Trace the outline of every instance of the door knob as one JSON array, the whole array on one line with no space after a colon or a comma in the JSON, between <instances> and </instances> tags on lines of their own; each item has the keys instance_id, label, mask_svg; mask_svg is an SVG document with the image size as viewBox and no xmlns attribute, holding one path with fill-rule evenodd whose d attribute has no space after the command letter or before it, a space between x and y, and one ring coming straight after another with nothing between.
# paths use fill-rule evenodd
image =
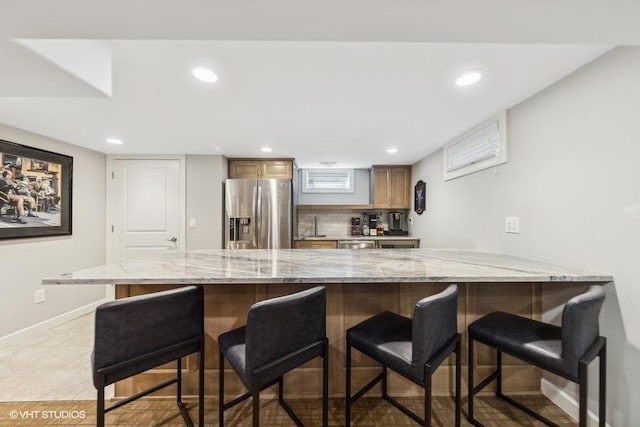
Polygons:
<instances>
[{"instance_id":1,"label":"door knob","mask_svg":"<svg viewBox=\"0 0 640 427\"><path fill-rule=\"evenodd\" d=\"M165 241L169 241L173 243L176 243L178 239L175 236L170 239L165 239Z\"/></svg>"}]
</instances>

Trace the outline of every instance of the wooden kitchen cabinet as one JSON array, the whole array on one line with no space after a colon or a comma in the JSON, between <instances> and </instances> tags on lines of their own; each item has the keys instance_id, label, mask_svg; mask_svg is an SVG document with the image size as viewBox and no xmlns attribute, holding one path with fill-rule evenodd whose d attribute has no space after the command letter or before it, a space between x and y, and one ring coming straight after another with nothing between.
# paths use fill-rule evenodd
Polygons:
<instances>
[{"instance_id":1,"label":"wooden kitchen cabinet","mask_svg":"<svg viewBox=\"0 0 640 427\"><path fill-rule=\"evenodd\" d=\"M415 248L419 248L420 244L420 239L414 239L408 240L410 239L397 240L381 239L376 242L376 248L381 249L398 249Z\"/></svg>"},{"instance_id":2,"label":"wooden kitchen cabinet","mask_svg":"<svg viewBox=\"0 0 640 427\"><path fill-rule=\"evenodd\" d=\"M337 240L294 240L294 249L337 249Z\"/></svg>"},{"instance_id":3,"label":"wooden kitchen cabinet","mask_svg":"<svg viewBox=\"0 0 640 427\"><path fill-rule=\"evenodd\" d=\"M293 159L229 159L228 164L228 172L229 178L269 178L292 179L293 167Z\"/></svg>"},{"instance_id":4,"label":"wooden kitchen cabinet","mask_svg":"<svg viewBox=\"0 0 640 427\"><path fill-rule=\"evenodd\" d=\"M373 182L373 208L394 209L411 209L411 166L373 166L372 170Z\"/></svg>"}]
</instances>

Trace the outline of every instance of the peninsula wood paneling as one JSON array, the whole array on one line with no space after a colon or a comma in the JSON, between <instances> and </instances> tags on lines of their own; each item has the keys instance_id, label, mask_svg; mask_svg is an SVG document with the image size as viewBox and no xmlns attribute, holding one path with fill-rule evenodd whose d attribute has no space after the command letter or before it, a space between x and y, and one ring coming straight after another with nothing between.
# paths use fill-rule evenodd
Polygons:
<instances>
[{"instance_id":1,"label":"peninsula wood paneling","mask_svg":"<svg viewBox=\"0 0 640 427\"><path fill-rule=\"evenodd\" d=\"M390 283L384 284L327 285L327 334L329 338L329 389L331 397L343 397L345 386L345 330L386 309L412 318L414 305L420 299L443 290L448 284L436 283L415 284ZM227 331L244 325L251 305L260 300L288 294L313 287L313 284L280 284L276 285L205 285L205 308L206 360L205 393L215 399L218 394L218 336ZM499 284L461 284L459 286L458 315L458 330L463 334L463 394L466 394L466 329L469 323L490 311L503 310L537 319L541 317L541 288L539 284L527 283ZM288 397L317 397L321 396L322 360L317 359L285 375L285 392ZM510 393L539 392L541 374L538 369L512 358L504 357L504 390ZM169 377L174 364L169 364L117 384L115 396L125 396ZM381 370L376 363L354 349L352 353L353 361L353 390L363 385ZM434 394L450 394L454 386L455 359L451 356L434 374ZM495 352L477 343L476 372L476 383L489 374L495 365ZM193 355L183 361L184 395L195 395L197 391L197 356ZM390 393L399 396L420 396L422 391L419 387L392 373L389 380ZM116 294L118 298L167 289L176 286L132 285L119 285ZM244 387L227 362L225 381L225 395L230 399L245 392ZM273 397L278 390L276 386L263 392L265 397ZM175 389L169 388L157 394L173 395ZM370 393L379 395L380 387L375 387ZM581 290L574 286L574 295Z\"/></svg>"}]
</instances>

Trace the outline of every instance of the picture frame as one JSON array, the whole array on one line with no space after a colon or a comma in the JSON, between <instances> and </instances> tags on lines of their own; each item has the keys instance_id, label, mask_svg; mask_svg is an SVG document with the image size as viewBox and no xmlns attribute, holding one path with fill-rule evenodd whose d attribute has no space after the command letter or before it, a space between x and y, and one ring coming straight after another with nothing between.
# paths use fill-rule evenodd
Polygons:
<instances>
[{"instance_id":1,"label":"picture frame","mask_svg":"<svg viewBox=\"0 0 640 427\"><path fill-rule=\"evenodd\" d=\"M414 188L414 209L416 213L420 215L425 211L426 205L426 183L420 179L416 184Z\"/></svg>"},{"instance_id":2,"label":"picture frame","mask_svg":"<svg viewBox=\"0 0 640 427\"><path fill-rule=\"evenodd\" d=\"M0 239L7 239L67 235L72 235L72 193L73 157L0 139Z\"/></svg>"}]
</instances>

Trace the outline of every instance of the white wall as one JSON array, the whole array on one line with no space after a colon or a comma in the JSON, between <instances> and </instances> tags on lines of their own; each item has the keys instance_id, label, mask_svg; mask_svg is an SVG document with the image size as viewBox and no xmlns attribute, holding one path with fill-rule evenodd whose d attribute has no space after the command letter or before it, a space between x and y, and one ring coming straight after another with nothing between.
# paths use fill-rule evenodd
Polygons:
<instances>
[{"instance_id":1,"label":"white wall","mask_svg":"<svg viewBox=\"0 0 640 427\"><path fill-rule=\"evenodd\" d=\"M420 216L411 213L415 221L411 231L423 240L423 247L470 247L496 251L613 274L616 282L606 286L607 298L600 318L601 332L608 340L608 422L614 426L640 426L640 382L640 214L640 77L640 48L618 48L510 110L510 159L508 164L443 183L441 150L414 165L414 179L427 181L427 211ZM520 216L521 234L504 234L504 216ZM546 308L545 320L558 321L557 312ZM591 390L590 408L597 413L596 390ZM575 389L559 381L554 381L573 394Z\"/></svg>"},{"instance_id":2,"label":"white wall","mask_svg":"<svg viewBox=\"0 0 640 427\"><path fill-rule=\"evenodd\" d=\"M223 248L223 233L222 229L224 214L224 208L222 204L223 196L223 183L227 176L227 159L219 155L187 155L186 160L186 202L187 216L186 249ZM189 226L190 218L196 218L196 225L195 229Z\"/></svg>"},{"instance_id":3,"label":"white wall","mask_svg":"<svg viewBox=\"0 0 640 427\"><path fill-rule=\"evenodd\" d=\"M25 145L73 156L73 234L69 236L21 239L0 240L0 338L7 335L104 298L104 287L62 286L46 286L46 302L37 305L33 303L35 290L42 287L41 282L42 278L105 263L105 155L55 140L0 124L0 138Z\"/></svg>"}]
</instances>

